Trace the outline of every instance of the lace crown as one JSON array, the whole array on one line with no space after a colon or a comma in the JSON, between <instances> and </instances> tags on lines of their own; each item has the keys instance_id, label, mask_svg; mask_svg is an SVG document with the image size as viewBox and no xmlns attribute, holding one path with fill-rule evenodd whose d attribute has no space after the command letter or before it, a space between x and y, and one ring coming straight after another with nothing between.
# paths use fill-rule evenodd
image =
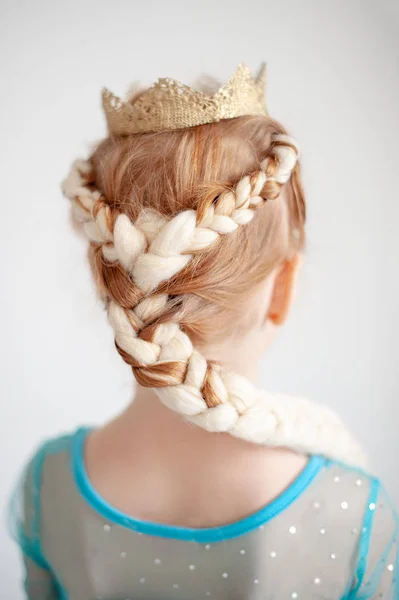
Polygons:
<instances>
[{"instance_id":1,"label":"lace crown","mask_svg":"<svg viewBox=\"0 0 399 600\"><path fill-rule=\"evenodd\" d=\"M257 77L253 77L249 68L241 63L227 83L221 87L214 95L209 95L191 88L175 80L168 78L160 78L148 90L144 91L132 102L124 101L104 87L102 94L102 102L110 134L119 135L127 135L136 133L155 132L185 128L242 116L267 114L265 99L266 67L262 65Z\"/></svg>"}]
</instances>

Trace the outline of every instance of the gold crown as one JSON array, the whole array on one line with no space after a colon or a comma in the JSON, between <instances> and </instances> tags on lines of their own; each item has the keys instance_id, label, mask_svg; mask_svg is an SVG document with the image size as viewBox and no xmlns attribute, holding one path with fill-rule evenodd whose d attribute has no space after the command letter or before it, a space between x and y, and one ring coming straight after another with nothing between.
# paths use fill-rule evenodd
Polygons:
<instances>
[{"instance_id":1,"label":"gold crown","mask_svg":"<svg viewBox=\"0 0 399 600\"><path fill-rule=\"evenodd\" d=\"M267 114L265 98L266 69L264 63L255 79L252 75L250 70L245 64L240 64L230 80L213 95L209 95L195 90L175 80L167 78L161 78L147 90L142 93L132 102L125 102L105 88L102 94L103 106L110 134L121 135L149 132L157 132L185 128L232 118L243 116Z\"/></svg>"}]
</instances>

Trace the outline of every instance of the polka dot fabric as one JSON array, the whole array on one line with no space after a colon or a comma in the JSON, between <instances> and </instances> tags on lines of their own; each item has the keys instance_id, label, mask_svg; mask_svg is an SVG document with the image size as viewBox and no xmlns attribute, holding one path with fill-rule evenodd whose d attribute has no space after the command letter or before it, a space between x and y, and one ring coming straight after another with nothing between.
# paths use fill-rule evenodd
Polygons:
<instances>
[{"instance_id":1,"label":"polka dot fabric","mask_svg":"<svg viewBox=\"0 0 399 600\"><path fill-rule=\"evenodd\" d=\"M311 457L308 466L290 488L268 506L240 522L211 529L188 529L143 522L117 511L98 496L85 473L81 450L84 436L78 432L61 445L50 443L41 450L30 463L23 479L21 511L14 516L14 528L24 556L27 575L26 586L29 598L35 600L66 598L71 600L198 599L202 598L255 600L377 599L394 600L399 598L397 545L398 533L397 515L379 481L360 471L319 457Z\"/></svg>"}]
</instances>

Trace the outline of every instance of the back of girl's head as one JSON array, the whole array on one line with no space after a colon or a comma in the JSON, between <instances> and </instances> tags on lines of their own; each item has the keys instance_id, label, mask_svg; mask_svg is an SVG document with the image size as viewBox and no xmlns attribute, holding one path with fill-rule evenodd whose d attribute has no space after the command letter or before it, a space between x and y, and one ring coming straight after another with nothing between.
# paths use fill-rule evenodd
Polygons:
<instances>
[{"instance_id":1,"label":"back of girl's head","mask_svg":"<svg viewBox=\"0 0 399 600\"><path fill-rule=\"evenodd\" d=\"M282 323L287 310L297 263L296 257L304 245L305 204L298 163L299 147L279 124L266 115L260 81L253 79L247 69L241 66L228 84L211 97L193 91L173 80L162 79L130 105L104 90L103 103L111 135L98 146L89 160L76 160L62 187L89 240L94 273L114 332L116 348L141 385L152 389L164 405L182 415L188 421L211 432L225 432L242 439L261 444L288 445L308 450L317 438L316 451L345 458L351 452L363 460L358 445L343 428L338 453L335 438L341 427L333 413L319 410L301 399L299 413L289 398L263 396L243 374L241 360L257 360L266 332L265 322ZM230 369L235 348L239 346L238 373ZM218 343L237 335L236 343Z\"/></svg>"},{"instance_id":2,"label":"back of girl's head","mask_svg":"<svg viewBox=\"0 0 399 600\"><path fill-rule=\"evenodd\" d=\"M200 215L211 206L219 206L219 213L224 214L223 199L245 175L255 176L261 162L268 154L273 143L273 135L285 133L281 125L266 116L249 116L173 131L109 137L102 142L92 156L95 186L100 189L112 211L126 214L134 223L143 211L150 210L169 218L184 210L193 209ZM245 309L247 298L275 268L299 252L304 244L305 205L298 164L281 192L281 184L269 177L259 195L267 200L245 227L239 227L232 235L220 236L218 242L194 256L184 269L160 286L158 292L167 292L169 298L166 319L177 320L195 344L208 344L250 325L250 316ZM96 278L102 295L124 307L133 309L139 299L135 285L120 264L105 261L100 246L92 248ZM267 167L271 175L276 166L273 158Z\"/></svg>"}]
</instances>

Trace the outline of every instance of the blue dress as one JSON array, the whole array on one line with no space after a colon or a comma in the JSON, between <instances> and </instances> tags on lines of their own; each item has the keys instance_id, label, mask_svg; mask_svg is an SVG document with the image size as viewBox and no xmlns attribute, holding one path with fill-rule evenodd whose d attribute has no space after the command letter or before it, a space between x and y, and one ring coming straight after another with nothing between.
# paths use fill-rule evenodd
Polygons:
<instances>
[{"instance_id":1,"label":"blue dress","mask_svg":"<svg viewBox=\"0 0 399 600\"><path fill-rule=\"evenodd\" d=\"M310 456L308 464L288 489L262 509L239 521L219 527L194 529L141 521L124 514L109 504L96 492L88 478L83 461L83 448L88 429L80 429L72 434L46 442L28 464L12 503L14 533L21 548L26 574L25 585L26 597L32 600L95 600L172 599L197 600L209 598L216 600L299 600L372 599L399 600L398 517L380 481L362 471L317 455Z\"/></svg>"}]
</instances>

